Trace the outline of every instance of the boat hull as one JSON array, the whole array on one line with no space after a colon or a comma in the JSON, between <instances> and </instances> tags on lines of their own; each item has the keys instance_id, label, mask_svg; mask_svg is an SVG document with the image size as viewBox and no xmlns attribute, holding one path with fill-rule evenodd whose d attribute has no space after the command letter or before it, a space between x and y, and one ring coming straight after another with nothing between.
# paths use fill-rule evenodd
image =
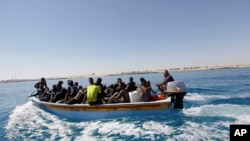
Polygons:
<instances>
[{"instance_id":1,"label":"boat hull","mask_svg":"<svg viewBox=\"0 0 250 141\"><path fill-rule=\"evenodd\" d=\"M69 119L70 120L92 120L101 119L112 118L138 116L145 116L166 115L170 114L172 110L171 105L171 103L169 99L155 101L147 102L122 103L112 104L106 104L90 106L89 104L75 104L71 105L65 104L52 103L40 101L37 97L30 97L30 99L33 103L35 105L39 107L44 110L54 114L60 117Z\"/></svg>"}]
</instances>

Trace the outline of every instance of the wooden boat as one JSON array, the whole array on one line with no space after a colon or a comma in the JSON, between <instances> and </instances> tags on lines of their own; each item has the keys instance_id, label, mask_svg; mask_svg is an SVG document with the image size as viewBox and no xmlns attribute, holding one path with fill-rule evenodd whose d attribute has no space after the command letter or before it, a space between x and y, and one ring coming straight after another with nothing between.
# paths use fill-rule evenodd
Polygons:
<instances>
[{"instance_id":1,"label":"wooden boat","mask_svg":"<svg viewBox=\"0 0 250 141\"><path fill-rule=\"evenodd\" d=\"M161 100L146 102L123 103L109 104L104 104L91 106L88 104L75 104L71 105L65 104L52 103L41 101L37 98L37 97L33 96L29 98L33 103L35 105L49 112L59 116L65 118L72 120L91 120L96 119L113 118L131 116L137 116L156 115L160 115L158 114L164 115L169 114L171 111L171 103L169 99Z\"/></svg>"},{"instance_id":2,"label":"wooden boat","mask_svg":"<svg viewBox=\"0 0 250 141\"><path fill-rule=\"evenodd\" d=\"M160 97L158 101L155 95L154 100L155 101L143 102L136 102L136 98L137 92L132 92L134 93L130 93L130 95L131 103L127 103L105 104L98 105L80 104L75 104L71 105L58 103L53 103L41 101L35 96L31 96L29 97L33 104L43 109L60 117L66 118L72 120L93 120L100 119L113 118L131 116L139 116L166 115L170 114L174 106L171 106L171 98L165 98Z\"/></svg>"}]
</instances>

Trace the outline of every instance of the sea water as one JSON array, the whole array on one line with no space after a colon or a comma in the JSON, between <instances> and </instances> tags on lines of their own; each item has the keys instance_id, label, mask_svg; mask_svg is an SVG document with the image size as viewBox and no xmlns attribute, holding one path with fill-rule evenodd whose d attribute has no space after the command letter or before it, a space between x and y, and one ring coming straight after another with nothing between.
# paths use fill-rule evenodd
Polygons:
<instances>
[{"instance_id":1,"label":"sea water","mask_svg":"<svg viewBox=\"0 0 250 141\"><path fill-rule=\"evenodd\" d=\"M17 141L21 140L36 141L52 140L77 141L83 140L90 141L104 141L123 140L142 141L161 140L173 141L177 140L186 141L208 140L229 141L229 126L232 124L250 124L250 68L240 68L238 69L224 69L197 71L171 72L176 80L185 82L188 92L184 99L184 110L173 111L171 115L163 116L158 115L146 117L141 116L135 117L128 117L96 120L77 122L64 119L42 110L32 105L28 98L31 92L35 90L34 85L35 81L26 82L4 83L0 83L0 141ZM132 76L137 83L139 83L139 78L143 77L151 81L152 88L156 91L155 83L162 81L163 77L161 73L153 73L151 74L125 75L115 76L108 76L102 77L104 84L108 85L116 82L117 77L122 78L124 82L128 82L129 77ZM72 79L85 87L89 84L87 78ZM48 80L47 82L50 87L59 80ZM63 80L66 88L66 80Z\"/></svg>"}]
</instances>

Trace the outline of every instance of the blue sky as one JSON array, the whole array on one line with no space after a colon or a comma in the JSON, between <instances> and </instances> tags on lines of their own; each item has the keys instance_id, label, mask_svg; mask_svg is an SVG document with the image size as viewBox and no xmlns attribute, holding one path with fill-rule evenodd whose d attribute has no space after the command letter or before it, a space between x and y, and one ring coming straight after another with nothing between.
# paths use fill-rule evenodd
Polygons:
<instances>
[{"instance_id":1,"label":"blue sky","mask_svg":"<svg viewBox=\"0 0 250 141\"><path fill-rule=\"evenodd\" d=\"M17 79L90 74L113 73L129 71L151 70L166 69L176 67L246 64L250 64L250 1L246 0L180 0L176 1L172 0L71 0L43 0L39 1L33 0L0 0L0 63L1 67L0 80L12 79L16 73Z\"/></svg>"}]
</instances>

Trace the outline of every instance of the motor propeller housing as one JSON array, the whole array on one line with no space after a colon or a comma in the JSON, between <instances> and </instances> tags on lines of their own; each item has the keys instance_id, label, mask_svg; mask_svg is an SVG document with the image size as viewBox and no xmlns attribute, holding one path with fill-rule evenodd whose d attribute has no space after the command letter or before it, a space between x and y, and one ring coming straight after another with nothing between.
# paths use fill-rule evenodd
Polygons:
<instances>
[{"instance_id":1,"label":"motor propeller housing","mask_svg":"<svg viewBox=\"0 0 250 141\"><path fill-rule=\"evenodd\" d=\"M171 104L173 104L174 108L176 108L183 109L184 105L183 107L183 101L184 97L186 94L187 93L185 83L181 81L171 81L173 82L168 82L167 86L167 90L164 93L169 97L171 97Z\"/></svg>"}]
</instances>

